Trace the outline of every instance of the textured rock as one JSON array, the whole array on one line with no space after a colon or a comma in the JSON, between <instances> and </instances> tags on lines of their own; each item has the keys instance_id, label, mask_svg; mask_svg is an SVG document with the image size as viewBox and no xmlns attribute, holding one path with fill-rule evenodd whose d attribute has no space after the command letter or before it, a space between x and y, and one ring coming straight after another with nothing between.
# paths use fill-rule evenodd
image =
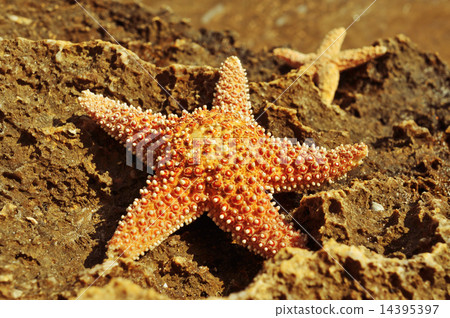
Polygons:
<instances>
[{"instance_id":1,"label":"textured rock","mask_svg":"<svg viewBox=\"0 0 450 318\"><path fill-rule=\"evenodd\" d=\"M331 240L323 245L323 250L316 252L289 248L281 252L271 261L266 262L262 271L251 285L244 291L230 295L228 299L398 299L445 299L448 295L448 272L449 254L448 245L440 243L436 245L431 253L423 253L406 260L394 258L388 258L362 247L344 245Z\"/></svg>"},{"instance_id":2,"label":"textured rock","mask_svg":"<svg viewBox=\"0 0 450 318\"><path fill-rule=\"evenodd\" d=\"M82 290L79 295L74 299L87 300L118 300L122 299L135 300L149 299L154 300L160 300L169 299L152 289L145 289L134 283L128 280L118 277L120 278L114 278L103 287L98 287L94 286L86 290Z\"/></svg>"},{"instance_id":3,"label":"textured rock","mask_svg":"<svg viewBox=\"0 0 450 318\"><path fill-rule=\"evenodd\" d=\"M71 1L48 1L43 5L23 0L20 6L6 0L5 16L1 17L0 70L0 299L75 298L96 278L92 269L103 261L106 243L111 237L119 219L145 182L145 173L126 166L124 149L112 140L83 113L76 100L82 90L87 89L133 105L169 113L181 113L178 102L189 111L204 104L210 106L217 77L217 67L227 55L238 54L249 74L251 99L258 122L274 134L333 147L340 144L362 141L370 145L369 156L363 165L346 179L313 192L280 194L275 198L327 250L331 251L331 257L311 238L307 250L290 249L280 253L276 259L266 262L235 244L206 217L174 234L159 247L133 264L121 264L96 281L94 290L85 297L150 298L165 297L183 299L218 297L232 294L231 298L371 298L368 294L333 261L332 256L376 298L449 298L448 275L450 161L449 68L435 55L422 52L404 36L378 41L389 49L385 56L343 73L333 105L323 105L310 77L304 76L293 83L299 73L276 61L267 51L257 53L235 46L232 34L192 30L186 23L167 12L155 13L134 3L110 6L107 0L85 1L87 5L131 51L108 42L107 36ZM173 95L170 99L152 77Z\"/></svg>"},{"instance_id":4,"label":"textured rock","mask_svg":"<svg viewBox=\"0 0 450 318\"><path fill-rule=\"evenodd\" d=\"M390 257L408 258L423 252L430 252L436 243L443 242L448 243L450 239L449 233L450 223L446 218L450 209L446 197L433 196L428 192L410 191L422 187L424 182L402 178L387 178L380 175L380 178L364 181L356 181L348 188L344 190L335 190L304 196L300 202L300 206L292 215L317 241L324 242L332 238L341 243L349 245L363 246L380 254ZM371 207L374 200L383 206L383 210L376 211Z\"/></svg>"}]
</instances>

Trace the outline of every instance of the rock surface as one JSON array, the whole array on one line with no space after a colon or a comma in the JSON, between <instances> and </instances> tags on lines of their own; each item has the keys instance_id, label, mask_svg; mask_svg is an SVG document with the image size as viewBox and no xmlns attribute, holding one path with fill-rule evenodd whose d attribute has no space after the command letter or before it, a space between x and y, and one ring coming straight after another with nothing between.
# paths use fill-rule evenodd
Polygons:
<instances>
[{"instance_id":1,"label":"rock surface","mask_svg":"<svg viewBox=\"0 0 450 318\"><path fill-rule=\"evenodd\" d=\"M85 1L86 6L124 47L117 45L72 1L48 1L46 5L20 0L21 6L5 0L5 16L1 24L0 61L0 299L118 298L189 299L225 296L242 299L449 299L449 266L450 111L450 69L436 55L423 52L404 36L377 41L389 49L385 56L342 74L339 88L332 106L323 105L311 78L303 76L275 59L268 51L255 52L234 45L233 35L208 30L198 31L169 12L154 12L133 2ZM76 99L84 88L137 106L167 113L181 113L182 107L190 111L201 105L210 105L218 75L217 68L227 55L239 55L249 75L251 99L258 122L275 135L311 141L330 148L343 143L365 141L371 150L365 163L345 180L311 191L276 195L276 200L297 220L300 229L311 234L308 250L286 249L267 262L235 244L207 218L203 217L181 230L136 262L123 263L95 281L94 286L83 292L96 278L90 270L104 260L105 246L126 208L145 184L146 173L126 166L124 149L112 140L83 113Z\"/></svg>"},{"instance_id":2,"label":"rock surface","mask_svg":"<svg viewBox=\"0 0 450 318\"><path fill-rule=\"evenodd\" d=\"M448 248L445 244L440 243L436 245L431 253L421 253L408 260L384 257L363 247L353 246L337 243L332 239L323 245L323 249L317 252L289 248L277 254L274 259L265 264L261 274L256 277L254 282L243 291L230 295L229 299L366 299L445 299L448 292L448 268L444 268L449 263Z\"/></svg>"}]
</instances>

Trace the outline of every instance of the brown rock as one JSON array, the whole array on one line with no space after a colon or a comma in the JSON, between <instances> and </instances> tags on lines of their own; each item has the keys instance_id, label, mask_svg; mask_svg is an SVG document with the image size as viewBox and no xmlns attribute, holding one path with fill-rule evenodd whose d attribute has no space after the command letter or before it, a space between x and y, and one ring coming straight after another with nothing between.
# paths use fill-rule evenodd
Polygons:
<instances>
[{"instance_id":1,"label":"brown rock","mask_svg":"<svg viewBox=\"0 0 450 318\"><path fill-rule=\"evenodd\" d=\"M106 0L91 0L83 2L126 48L113 44L108 36L72 2L51 0L42 5L30 0L21 0L12 5L6 4L0 26L0 256L0 299L39 299L75 298L98 277L92 269L104 260L105 247L126 208L145 183L146 173L126 166L123 148L112 140L83 113L76 100L82 90L88 89L128 103L168 114L211 104L217 73L216 67L229 55L238 54L249 73L252 103L259 123L276 135L331 147L344 143L363 141L370 146L369 156L363 165L346 179L318 190L277 195L276 200L289 212L294 211L303 227L332 254L328 254L311 239L308 250L287 250L266 262L237 245L205 217L176 233L137 262L116 266L96 281L94 286L85 293L91 298L168 298L187 299L225 296L240 291L234 298L371 298L335 261L333 257L376 298L450 298L445 279L448 271L450 160L448 128L450 124L448 86L450 71L437 55L422 52L404 36L378 41L390 50L384 57L343 73L333 107L322 104L311 79L282 66L266 51L255 53L237 45L231 33L194 30L183 20L166 11L155 12L134 2L110 3ZM252 285L248 286L263 266L263 270Z\"/></svg>"},{"instance_id":2,"label":"brown rock","mask_svg":"<svg viewBox=\"0 0 450 318\"><path fill-rule=\"evenodd\" d=\"M421 193L410 190L421 186L421 181L415 181L404 178L381 178L364 181L355 181L349 188L342 190L331 190L302 197L299 208L293 213L294 218L319 242L325 242L331 239L348 245L363 246L380 254L390 257L408 258L424 252L430 252L438 242L450 242L448 231L450 223L441 212L450 210L447 200L443 197L433 196L428 192ZM374 203L381 205L383 209L373 209ZM311 242L310 247L319 248L318 243Z\"/></svg>"},{"instance_id":3,"label":"brown rock","mask_svg":"<svg viewBox=\"0 0 450 318\"><path fill-rule=\"evenodd\" d=\"M324 244L322 250L315 252L290 248L284 250L277 254L274 259L265 263L262 272L257 276L252 284L244 291L230 295L227 299L445 299L449 292L447 283L449 255L448 245L440 243L436 245L431 253L423 253L407 260L401 260L394 258L388 258L362 247L344 245L331 240Z\"/></svg>"},{"instance_id":4,"label":"brown rock","mask_svg":"<svg viewBox=\"0 0 450 318\"><path fill-rule=\"evenodd\" d=\"M97 287L95 286L81 291L79 295L73 299L88 300L119 300L123 299L132 300L140 300L144 299L159 300L169 299L152 289L145 289L134 283L126 279L118 277L119 278L113 278L109 283L102 287Z\"/></svg>"}]
</instances>

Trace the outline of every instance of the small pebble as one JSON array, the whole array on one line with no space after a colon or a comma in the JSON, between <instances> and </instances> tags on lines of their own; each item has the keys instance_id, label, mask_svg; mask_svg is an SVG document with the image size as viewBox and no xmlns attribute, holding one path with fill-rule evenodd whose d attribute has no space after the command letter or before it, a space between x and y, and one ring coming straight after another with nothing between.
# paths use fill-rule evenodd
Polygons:
<instances>
[{"instance_id":1,"label":"small pebble","mask_svg":"<svg viewBox=\"0 0 450 318\"><path fill-rule=\"evenodd\" d=\"M38 222L35 218L31 217L27 217L25 218L33 224L36 225L38 224Z\"/></svg>"},{"instance_id":2,"label":"small pebble","mask_svg":"<svg viewBox=\"0 0 450 318\"><path fill-rule=\"evenodd\" d=\"M373 211L377 212L384 211L384 207L380 204L376 202L372 201L371 208Z\"/></svg>"},{"instance_id":3,"label":"small pebble","mask_svg":"<svg viewBox=\"0 0 450 318\"><path fill-rule=\"evenodd\" d=\"M71 135L74 136L78 135L77 134L77 129L71 128L66 131Z\"/></svg>"}]
</instances>

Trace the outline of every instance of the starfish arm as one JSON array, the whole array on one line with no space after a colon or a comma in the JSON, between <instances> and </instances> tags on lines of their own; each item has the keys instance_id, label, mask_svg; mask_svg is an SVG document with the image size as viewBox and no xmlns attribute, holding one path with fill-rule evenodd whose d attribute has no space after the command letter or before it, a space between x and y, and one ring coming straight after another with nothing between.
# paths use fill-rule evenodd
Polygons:
<instances>
[{"instance_id":1,"label":"starfish arm","mask_svg":"<svg viewBox=\"0 0 450 318\"><path fill-rule=\"evenodd\" d=\"M237 114L247 121L252 119L252 113L249 94L249 90L247 82L246 72L243 68L239 59L234 56L230 56L222 64L219 72L220 76L218 83L216 85L213 103L213 107L218 107L225 113Z\"/></svg>"},{"instance_id":2,"label":"starfish arm","mask_svg":"<svg viewBox=\"0 0 450 318\"><path fill-rule=\"evenodd\" d=\"M382 46L366 47L355 49L346 50L339 53L338 58L335 62L339 69L341 71L358 66L367 62L370 60L385 54L387 51L387 47Z\"/></svg>"},{"instance_id":3,"label":"starfish arm","mask_svg":"<svg viewBox=\"0 0 450 318\"><path fill-rule=\"evenodd\" d=\"M294 229L293 225L285 220L284 215L280 215L277 209L271 201L271 194L265 192L264 187L258 184L257 182L253 183L249 180L242 182L237 187L227 183L222 192L218 192L212 197L208 214L217 225L223 230L231 233L234 240L239 244L262 256L267 258L271 257L284 247L297 247L304 248L306 243L306 236L298 232Z\"/></svg>"},{"instance_id":4,"label":"starfish arm","mask_svg":"<svg viewBox=\"0 0 450 318\"><path fill-rule=\"evenodd\" d=\"M340 73L338 68L336 64L332 63L328 63L318 68L317 73L317 85L319 89L320 93L321 99L326 105L330 105L332 102L339 83Z\"/></svg>"},{"instance_id":5,"label":"starfish arm","mask_svg":"<svg viewBox=\"0 0 450 318\"><path fill-rule=\"evenodd\" d=\"M329 56L336 56L340 51L343 42L345 38L346 32L345 28L341 27L340 28L336 28L327 33L317 51L317 55L321 55L323 54Z\"/></svg>"},{"instance_id":6,"label":"starfish arm","mask_svg":"<svg viewBox=\"0 0 450 318\"><path fill-rule=\"evenodd\" d=\"M287 48L276 48L273 52L275 56L283 60L290 66L294 68L298 68L303 65L310 63L316 59L317 55L314 53L304 54L294 50Z\"/></svg>"},{"instance_id":7,"label":"starfish arm","mask_svg":"<svg viewBox=\"0 0 450 318\"><path fill-rule=\"evenodd\" d=\"M368 147L363 143L349 145L342 145L334 149L328 150L322 147L318 147L305 145L295 145L289 144L279 145L279 150L275 151L276 156L270 159L265 167L265 181L271 191L276 192L291 191L298 188L302 189L319 186L325 182L329 182L344 177L352 169L362 163L362 159L366 157L368 153Z\"/></svg>"},{"instance_id":8,"label":"starfish arm","mask_svg":"<svg viewBox=\"0 0 450 318\"><path fill-rule=\"evenodd\" d=\"M81 106L109 135L123 143L138 138L139 134L144 132L162 130L167 124L167 119L159 113L152 114L151 110L142 111L140 107L136 108L120 102L112 100L104 96L91 93L89 90L85 90L79 98L79 102Z\"/></svg>"},{"instance_id":9,"label":"starfish arm","mask_svg":"<svg viewBox=\"0 0 450 318\"><path fill-rule=\"evenodd\" d=\"M143 255L147 251L156 247L171 234L183 226L190 223L202 214L204 210L204 203L205 197L202 186L198 184L194 184L187 178L175 178L174 180L166 179L164 170L156 176L150 176L147 182L147 186L141 189L141 198L135 200L127 209L127 214L122 217L117 229L108 244L107 256L110 258L120 257L125 258L136 259Z\"/></svg>"}]
</instances>

